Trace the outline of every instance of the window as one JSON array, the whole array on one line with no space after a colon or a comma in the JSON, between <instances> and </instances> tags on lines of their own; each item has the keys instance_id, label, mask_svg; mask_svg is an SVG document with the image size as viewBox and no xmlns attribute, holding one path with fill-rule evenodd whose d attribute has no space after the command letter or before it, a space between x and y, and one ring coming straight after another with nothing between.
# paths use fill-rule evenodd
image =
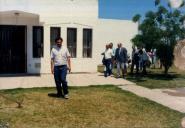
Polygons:
<instances>
[{"instance_id":1,"label":"window","mask_svg":"<svg viewBox=\"0 0 185 128\"><path fill-rule=\"evenodd\" d=\"M43 39L43 27L41 26L33 26L33 56L34 58L38 58L43 57L43 46L44 48Z\"/></svg>"},{"instance_id":2,"label":"window","mask_svg":"<svg viewBox=\"0 0 185 128\"><path fill-rule=\"evenodd\" d=\"M54 44L55 46L55 40L58 36L59 38L61 33L60 27L51 27L50 30L50 48L51 50Z\"/></svg>"},{"instance_id":3,"label":"window","mask_svg":"<svg viewBox=\"0 0 185 128\"><path fill-rule=\"evenodd\" d=\"M83 29L83 57L86 58L91 58L92 56L92 29Z\"/></svg>"},{"instance_id":4,"label":"window","mask_svg":"<svg viewBox=\"0 0 185 128\"><path fill-rule=\"evenodd\" d=\"M77 40L77 29L75 28L67 28L67 46L71 55L72 58L76 58L76 54Z\"/></svg>"}]
</instances>

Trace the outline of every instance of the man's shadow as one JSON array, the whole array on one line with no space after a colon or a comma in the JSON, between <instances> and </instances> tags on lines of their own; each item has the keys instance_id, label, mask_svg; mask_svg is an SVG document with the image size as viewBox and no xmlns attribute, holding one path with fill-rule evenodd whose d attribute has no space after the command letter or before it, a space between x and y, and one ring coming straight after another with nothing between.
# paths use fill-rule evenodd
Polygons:
<instances>
[{"instance_id":1,"label":"man's shadow","mask_svg":"<svg viewBox=\"0 0 185 128\"><path fill-rule=\"evenodd\" d=\"M58 98L58 95L55 93L48 93L48 96L54 98Z\"/></svg>"}]
</instances>

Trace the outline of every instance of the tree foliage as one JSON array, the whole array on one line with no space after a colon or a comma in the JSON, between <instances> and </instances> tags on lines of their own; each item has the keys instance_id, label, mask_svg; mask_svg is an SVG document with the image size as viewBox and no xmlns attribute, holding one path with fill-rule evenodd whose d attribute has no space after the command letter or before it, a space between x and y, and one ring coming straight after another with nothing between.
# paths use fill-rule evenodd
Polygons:
<instances>
[{"instance_id":1,"label":"tree foliage","mask_svg":"<svg viewBox=\"0 0 185 128\"><path fill-rule=\"evenodd\" d=\"M160 4L160 0L155 0L155 6L159 5Z\"/></svg>"},{"instance_id":2,"label":"tree foliage","mask_svg":"<svg viewBox=\"0 0 185 128\"><path fill-rule=\"evenodd\" d=\"M132 19L133 22L138 22L140 20L141 16L142 15L136 14L138 15L135 15Z\"/></svg>"},{"instance_id":3,"label":"tree foliage","mask_svg":"<svg viewBox=\"0 0 185 128\"><path fill-rule=\"evenodd\" d=\"M139 25L138 30L139 28L139 34L135 36L132 40L133 44L140 47L141 46L145 47L145 49L149 51L150 50L154 48L158 49L157 50L157 55L161 62L165 68L165 73L168 73L168 69L172 66L174 58L173 53L174 48L178 40L184 39L185 35L185 31L184 24L185 17L180 10L181 9L173 9L170 7L167 8L162 5L161 6L160 0L155 0L155 5L157 9L156 11L148 11L145 15L144 19L143 20ZM133 17L133 21L136 22L142 17L136 18L140 15L138 13L137 15ZM184 2L181 6L181 8L184 4Z\"/></svg>"}]
</instances>

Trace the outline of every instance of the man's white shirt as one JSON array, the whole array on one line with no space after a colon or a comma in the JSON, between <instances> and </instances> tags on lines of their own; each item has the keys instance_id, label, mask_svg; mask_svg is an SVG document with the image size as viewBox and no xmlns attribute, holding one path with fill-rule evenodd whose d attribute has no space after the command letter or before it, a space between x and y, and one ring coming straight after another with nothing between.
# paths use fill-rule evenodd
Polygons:
<instances>
[{"instance_id":1,"label":"man's white shirt","mask_svg":"<svg viewBox=\"0 0 185 128\"><path fill-rule=\"evenodd\" d=\"M105 59L111 59L113 55L113 50L109 48L108 50L105 50L104 54L105 52Z\"/></svg>"},{"instance_id":2,"label":"man's white shirt","mask_svg":"<svg viewBox=\"0 0 185 128\"><path fill-rule=\"evenodd\" d=\"M61 47L54 46L51 51L51 59L55 60L54 61L54 65L56 66L67 65L68 57L70 57L70 54L68 50L65 46L61 46Z\"/></svg>"}]
</instances>

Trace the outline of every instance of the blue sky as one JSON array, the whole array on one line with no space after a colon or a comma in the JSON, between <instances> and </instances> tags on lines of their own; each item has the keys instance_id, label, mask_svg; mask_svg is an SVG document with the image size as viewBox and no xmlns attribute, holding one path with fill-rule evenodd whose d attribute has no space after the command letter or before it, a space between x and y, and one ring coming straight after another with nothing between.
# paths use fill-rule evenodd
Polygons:
<instances>
[{"instance_id":1,"label":"blue sky","mask_svg":"<svg viewBox=\"0 0 185 128\"><path fill-rule=\"evenodd\" d=\"M99 17L101 18L116 19L120 19L131 20L134 15L137 14L137 13L142 15L146 13L147 11L151 10L155 10L154 0L99 0ZM167 5L167 0L162 0L162 3L165 5Z\"/></svg>"}]
</instances>

